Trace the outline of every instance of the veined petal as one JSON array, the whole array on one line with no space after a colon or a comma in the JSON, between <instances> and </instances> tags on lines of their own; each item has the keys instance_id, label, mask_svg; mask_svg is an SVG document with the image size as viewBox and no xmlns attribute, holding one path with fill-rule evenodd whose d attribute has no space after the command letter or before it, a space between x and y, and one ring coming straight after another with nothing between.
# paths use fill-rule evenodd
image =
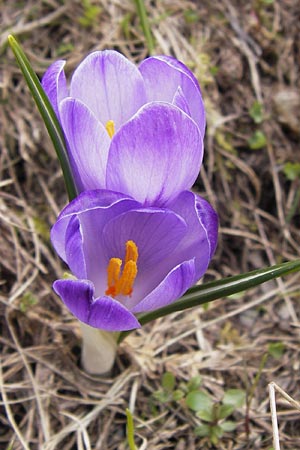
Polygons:
<instances>
[{"instance_id":1,"label":"veined petal","mask_svg":"<svg viewBox=\"0 0 300 450\"><path fill-rule=\"evenodd\" d=\"M64 98L68 96L68 90L64 70L65 61L61 60L58 60L51 65L47 70L44 75L41 83L43 88L47 95L58 118L59 118L59 104Z\"/></svg>"},{"instance_id":2,"label":"veined petal","mask_svg":"<svg viewBox=\"0 0 300 450\"><path fill-rule=\"evenodd\" d=\"M111 144L107 165L107 188L112 190L121 192L131 196L143 204L161 206L165 205L178 195L182 191L191 187L198 175L203 155L203 143L197 126L194 121L177 107L163 103L153 103L145 106L128 122L124 125L114 137Z\"/></svg>"},{"instance_id":3,"label":"veined petal","mask_svg":"<svg viewBox=\"0 0 300 450\"><path fill-rule=\"evenodd\" d=\"M106 51L90 53L78 67L74 73L71 83L70 92L71 97L81 100L95 115L104 125L110 120L114 120L116 130L133 115L146 101L144 82L142 77L137 67L117 51Z\"/></svg>"},{"instance_id":4,"label":"veined petal","mask_svg":"<svg viewBox=\"0 0 300 450\"><path fill-rule=\"evenodd\" d=\"M155 56L146 59L140 64L139 69L144 79L148 101L166 101L172 103L175 94L179 86L180 86L189 106L191 116L195 121L199 127L202 137L204 136L206 120L205 117L205 111L201 93L198 82L190 70L183 64L174 58L166 56Z\"/></svg>"},{"instance_id":5,"label":"veined petal","mask_svg":"<svg viewBox=\"0 0 300 450\"><path fill-rule=\"evenodd\" d=\"M166 259L174 250L186 233L187 226L183 219L172 211L153 208L130 210L110 220L103 229L103 238L105 245L105 252L108 260L113 257L124 259L125 253L125 243L129 240L133 240L137 246L139 255L138 262L139 271L144 274L147 271L157 269L157 265ZM164 274L160 274L161 278Z\"/></svg>"},{"instance_id":6,"label":"veined petal","mask_svg":"<svg viewBox=\"0 0 300 450\"><path fill-rule=\"evenodd\" d=\"M128 210L140 206L137 202L119 193L105 190L95 190L91 191L86 191L82 193L71 202L63 209L51 230L51 238L52 244L60 257L67 263L66 246L66 231L70 221L75 216L80 217L87 215L87 220L85 224L86 229L89 223L91 223L91 231L92 229L94 219L98 223L97 227L101 228L99 221L103 221L104 224L115 216ZM90 238L89 242L95 247L95 240ZM96 219L93 218L92 213L94 210Z\"/></svg>"},{"instance_id":7,"label":"veined petal","mask_svg":"<svg viewBox=\"0 0 300 450\"><path fill-rule=\"evenodd\" d=\"M66 259L69 267L74 275L78 278L87 278L86 264L83 249L83 238L81 229L80 222L77 216L73 216L69 222L66 231L66 244L65 248L66 254Z\"/></svg>"},{"instance_id":8,"label":"veined petal","mask_svg":"<svg viewBox=\"0 0 300 450\"><path fill-rule=\"evenodd\" d=\"M124 261L125 251L125 244L128 240L132 240L136 244L138 251L137 270L137 275L131 296L122 298L122 303L130 310L144 297L148 295L164 278L174 266L173 253L185 235L187 227L183 219L171 211L153 208L133 210L124 213L108 222L103 231L103 237L106 259L108 260L113 257L117 257Z\"/></svg>"},{"instance_id":9,"label":"veined petal","mask_svg":"<svg viewBox=\"0 0 300 450\"><path fill-rule=\"evenodd\" d=\"M181 261L189 260L195 257L195 273L196 277L194 283L204 274L212 257L216 247L217 242L218 222L218 216L210 204L205 200L190 191L184 191L169 205L169 208L184 219L188 227L185 236L176 248L173 256L175 264Z\"/></svg>"},{"instance_id":10,"label":"veined petal","mask_svg":"<svg viewBox=\"0 0 300 450\"><path fill-rule=\"evenodd\" d=\"M82 186L84 190L100 188L105 188L106 169L109 147L111 141L105 128L96 118L87 107L78 100L67 98L61 102L59 110L61 121L68 144L69 151L71 154L71 163L75 166L76 170L79 175Z\"/></svg>"},{"instance_id":11,"label":"veined petal","mask_svg":"<svg viewBox=\"0 0 300 450\"><path fill-rule=\"evenodd\" d=\"M53 285L53 288L56 294L60 296L62 300L75 317L76 317L83 322L87 323L89 313L90 305L92 301L94 292L94 288L93 283L88 281L76 280L71 280L56 280Z\"/></svg>"},{"instance_id":12,"label":"veined petal","mask_svg":"<svg viewBox=\"0 0 300 450\"><path fill-rule=\"evenodd\" d=\"M132 312L137 313L154 310L165 306L175 301L185 293L190 286L194 283L195 277L194 259L189 261L186 261L174 268L163 280L157 287L131 309Z\"/></svg>"},{"instance_id":13,"label":"veined petal","mask_svg":"<svg viewBox=\"0 0 300 450\"><path fill-rule=\"evenodd\" d=\"M195 201L196 207L198 214L199 219L203 226L206 231L208 239L210 246L210 259L214 254L216 249L218 237L218 216L216 212L210 204L204 199L199 196L195 195Z\"/></svg>"},{"instance_id":14,"label":"veined petal","mask_svg":"<svg viewBox=\"0 0 300 450\"><path fill-rule=\"evenodd\" d=\"M104 296L97 299L92 303L89 316L89 325L96 328L100 328L109 331L124 331L139 328L141 327L136 317L124 306L118 301L110 297Z\"/></svg>"},{"instance_id":15,"label":"veined petal","mask_svg":"<svg viewBox=\"0 0 300 450\"><path fill-rule=\"evenodd\" d=\"M104 296L100 298L94 299L94 284L86 280L57 280L53 286L54 290L61 298L71 312L81 321L93 327L102 329L108 331L124 331L139 328L140 324L132 313L128 311L125 307L115 300L109 297Z\"/></svg>"},{"instance_id":16,"label":"veined petal","mask_svg":"<svg viewBox=\"0 0 300 450\"><path fill-rule=\"evenodd\" d=\"M172 103L174 105L178 107L191 117L190 109L187 101L180 86L179 86L173 98Z\"/></svg>"}]
</instances>

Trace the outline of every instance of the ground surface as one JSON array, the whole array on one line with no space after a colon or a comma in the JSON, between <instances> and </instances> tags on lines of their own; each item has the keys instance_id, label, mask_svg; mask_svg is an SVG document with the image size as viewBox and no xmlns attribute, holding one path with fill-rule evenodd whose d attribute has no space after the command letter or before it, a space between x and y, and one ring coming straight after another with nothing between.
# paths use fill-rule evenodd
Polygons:
<instances>
[{"instance_id":1,"label":"ground surface","mask_svg":"<svg viewBox=\"0 0 300 450\"><path fill-rule=\"evenodd\" d=\"M168 370L175 374L177 386L200 374L203 388L217 403L228 388L240 388L248 393L248 407L237 408L231 418L237 426L236 430L225 434L214 449L270 449L273 445L267 386L273 380L299 402L299 313L300 275L295 274L234 297L217 301L205 307L161 319L133 334L120 346L114 377L102 380L86 375L79 366L80 348L80 332L78 324L51 290L52 281L61 276L64 268L54 253L49 240L49 229L66 200L61 173L50 141L6 41L8 32L13 32L21 42L40 77L51 62L59 58L66 58L68 75L87 53L96 49L115 48L137 63L148 55L133 2L127 1L48 0L7 2L0 5L0 72L1 104L0 162L1 344L0 384L2 397L0 408L0 447L4 449L125 449L125 408L130 405L135 417L137 445L151 450L213 448L208 439L196 436L194 429L200 422L183 401L163 403L153 398L153 393L161 388L161 375ZM205 162L195 188L212 203L220 214L220 238L218 250L205 279L214 279L297 258L300 252L299 223L299 192L300 68L300 5L298 0L198 1L157 0L146 4L156 44L155 53L171 54L190 66L200 81L208 112ZM300 412L277 395L277 404L282 449L299 449ZM279 343L277 356L269 352L271 343ZM259 104L263 104L263 115L259 110ZM251 109L256 102L258 112Z\"/></svg>"}]
</instances>

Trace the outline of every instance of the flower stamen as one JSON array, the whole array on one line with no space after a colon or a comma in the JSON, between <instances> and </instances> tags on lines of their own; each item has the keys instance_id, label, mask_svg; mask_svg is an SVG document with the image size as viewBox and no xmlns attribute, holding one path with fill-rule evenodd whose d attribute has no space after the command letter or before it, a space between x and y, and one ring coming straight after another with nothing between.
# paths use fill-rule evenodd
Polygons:
<instances>
[{"instance_id":1,"label":"flower stamen","mask_svg":"<svg viewBox=\"0 0 300 450\"><path fill-rule=\"evenodd\" d=\"M122 273L121 272L122 260L118 258L111 258L108 265L107 270L107 284L108 286L105 292L106 295L109 295L114 298L118 295L130 296L132 294L134 282L136 278L138 270L137 267L138 249L134 241L130 240L126 242L126 246L125 261Z\"/></svg>"},{"instance_id":2,"label":"flower stamen","mask_svg":"<svg viewBox=\"0 0 300 450\"><path fill-rule=\"evenodd\" d=\"M110 138L112 138L114 136L115 132L115 125L113 120L108 120L105 126L107 132Z\"/></svg>"}]
</instances>

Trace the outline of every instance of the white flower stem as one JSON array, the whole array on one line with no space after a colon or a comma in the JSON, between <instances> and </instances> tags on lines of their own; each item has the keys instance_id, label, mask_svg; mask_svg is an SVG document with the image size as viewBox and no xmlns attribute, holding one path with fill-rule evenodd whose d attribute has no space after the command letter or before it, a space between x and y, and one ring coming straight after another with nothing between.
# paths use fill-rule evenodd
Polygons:
<instances>
[{"instance_id":1,"label":"white flower stem","mask_svg":"<svg viewBox=\"0 0 300 450\"><path fill-rule=\"evenodd\" d=\"M82 346L81 363L84 370L90 374L95 375L109 375L115 361L117 349L117 343L118 333L109 332L91 327L90 326L80 322L82 333Z\"/></svg>"}]
</instances>

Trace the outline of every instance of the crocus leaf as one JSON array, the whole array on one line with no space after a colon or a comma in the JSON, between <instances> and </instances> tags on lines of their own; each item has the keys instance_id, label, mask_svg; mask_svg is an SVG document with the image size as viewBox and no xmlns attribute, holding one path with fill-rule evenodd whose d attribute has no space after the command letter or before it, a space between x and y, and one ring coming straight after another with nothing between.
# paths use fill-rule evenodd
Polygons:
<instances>
[{"instance_id":1,"label":"crocus leaf","mask_svg":"<svg viewBox=\"0 0 300 450\"><path fill-rule=\"evenodd\" d=\"M192 288L183 296L177 301L162 308L149 312L143 314L138 317L139 322L143 325L151 321L177 311L188 309L221 298L227 297L238 292L248 289L281 276L287 275L300 270L300 259L288 262L234 276L211 282L201 285L197 285Z\"/></svg>"},{"instance_id":2,"label":"crocus leaf","mask_svg":"<svg viewBox=\"0 0 300 450\"><path fill-rule=\"evenodd\" d=\"M149 53L152 54L154 49L154 41L149 23L147 14L144 2L143 0L134 0L135 5L137 10L137 13L140 19L141 27L143 31L146 41Z\"/></svg>"},{"instance_id":3,"label":"crocus leaf","mask_svg":"<svg viewBox=\"0 0 300 450\"><path fill-rule=\"evenodd\" d=\"M127 442L130 449L131 450L137 450L137 447L135 446L134 437L134 424L133 417L130 410L127 408L126 407L127 426Z\"/></svg>"},{"instance_id":4,"label":"crocus leaf","mask_svg":"<svg viewBox=\"0 0 300 450\"><path fill-rule=\"evenodd\" d=\"M60 125L53 109L40 83L40 82L29 61L19 44L13 36L9 34L8 41L12 50L30 91L33 97L45 124L56 151L62 170L68 194L70 200L76 197L77 194L72 175L63 134Z\"/></svg>"}]
</instances>

